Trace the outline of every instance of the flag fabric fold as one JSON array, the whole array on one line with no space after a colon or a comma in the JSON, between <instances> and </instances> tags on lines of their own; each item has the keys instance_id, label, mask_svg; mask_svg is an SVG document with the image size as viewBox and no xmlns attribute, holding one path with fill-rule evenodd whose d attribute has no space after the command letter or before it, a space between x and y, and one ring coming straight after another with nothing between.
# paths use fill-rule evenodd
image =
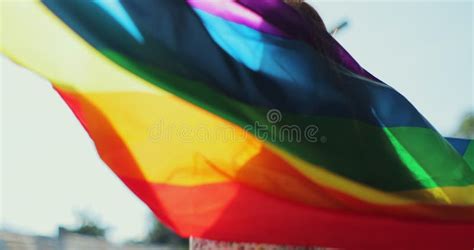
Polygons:
<instances>
[{"instance_id":1,"label":"flag fabric fold","mask_svg":"<svg viewBox=\"0 0 474 250\"><path fill-rule=\"evenodd\" d=\"M162 221L183 236L195 236L217 240L352 248L403 247L472 247L474 230L474 143L470 140L443 138L406 98L365 70L327 33L320 34L320 45L312 40L310 27L298 12L279 0L252 1L214 0L146 0L72 1L45 0L2 3L1 51L17 63L49 79L92 138L102 159L127 186L150 207Z\"/></svg>"}]
</instances>

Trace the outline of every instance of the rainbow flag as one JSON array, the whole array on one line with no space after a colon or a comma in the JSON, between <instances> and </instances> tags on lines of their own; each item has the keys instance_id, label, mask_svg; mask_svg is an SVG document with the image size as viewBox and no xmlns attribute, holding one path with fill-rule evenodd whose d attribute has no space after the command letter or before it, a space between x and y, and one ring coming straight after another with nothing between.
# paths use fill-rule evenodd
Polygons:
<instances>
[{"instance_id":1,"label":"rainbow flag","mask_svg":"<svg viewBox=\"0 0 474 250\"><path fill-rule=\"evenodd\" d=\"M367 72L324 30L318 34L320 43L315 43L310 25L296 10L279 0L143 0L69 1L59 0L27 1L2 1L1 52L21 65L47 78L77 117L93 140L102 159L127 186L151 208L161 221L183 236L196 236L215 240L354 248L378 248L471 249L474 245L474 143L468 140L443 138L423 116L399 93Z\"/></svg>"}]
</instances>

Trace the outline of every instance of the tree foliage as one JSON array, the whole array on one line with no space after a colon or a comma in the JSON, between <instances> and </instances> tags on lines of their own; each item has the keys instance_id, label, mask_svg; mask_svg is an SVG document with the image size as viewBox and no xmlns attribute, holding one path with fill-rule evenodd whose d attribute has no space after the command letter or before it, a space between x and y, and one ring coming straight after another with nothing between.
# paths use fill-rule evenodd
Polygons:
<instances>
[{"instance_id":1,"label":"tree foliage","mask_svg":"<svg viewBox=\"0 0 474 250\"><path fill-rule=\"evenodd\" d=\"M456 137L474 139L474 111L472 111L465 115L464 119L461 122L458 129L455 134Z\"/></svg>"},{"instance_id":2,"label":"tree foliage","mask_svg":"<svg viewBox=\"0 0 474 250\"><path fill-rule=\"evenodd\" d=\"M92 215L89 213L82 211L83 212L79 212L76 214L78 221L79 219L79 224L76 229L69 230L70 232L79 234L84 235L98 237L105 237L108 229L106 226L102 225L100 221L97 217Z\"/></svg>"},{"instance_id":3,"label":"tree foliage","mask_svg":"<svg viewBox=\"0 0 474 250\"><path fill-rule=\"evenodd\" d=\"M189 243L188 244L188 239L181 237L175 233L173 231L157 220L155 216L152 213L149 217L150 224L146 238L145 242L153 244L161 244L172 245L180 247L187 247Z\"/></svg>"}]
</instances>

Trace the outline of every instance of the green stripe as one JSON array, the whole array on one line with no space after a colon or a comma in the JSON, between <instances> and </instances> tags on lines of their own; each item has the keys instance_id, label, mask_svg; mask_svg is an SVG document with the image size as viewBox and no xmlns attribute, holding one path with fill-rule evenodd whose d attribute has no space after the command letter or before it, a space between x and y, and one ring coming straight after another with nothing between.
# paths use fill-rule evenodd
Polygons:
<instances>
[{"instance_id":1,"label":"green stripe","mask_svg":"<svg viewBox=\"0 0 474 250\"><path fill-rule=\"evenodd\" d=\"M275 124L269 123L266 118L268 110L247 105L225 96L196 81L191 81L169 74L158 69L130 61L119 54L108 50L103 50L102 53L123 67L158 87L176 95L248 130L258 137L257 128L253 125L257 122L268 127L275 126L267 141L288 152L302 159L350 179L384 191L399 191L448 186L463 186L474 184L474 176L473 171L462 157L435 131L425 128L406 127L388 128L381 128L358 121L346 119L302 116L287 114L283 114L283 120ZM307 140L291 141L287 137L279 141L275 133L279 133L284 125L295 125L302 131L310 125L318 127L319 142L315 143ZM328 139L324 144L321 140L321 135Z\"/></svg>"},{"instance_id":2,"label":"green stripe","mask_svg":"<svg viewBox=\"0 0 474 250\"><path fill-rule=\"evenodd\" d=\"M474 173L474 140L471 140L471 141L467 148L465 153L464 153L463 157L469 166L470 166L472 172L473 171Z\"/></svg>"}]
</instances>

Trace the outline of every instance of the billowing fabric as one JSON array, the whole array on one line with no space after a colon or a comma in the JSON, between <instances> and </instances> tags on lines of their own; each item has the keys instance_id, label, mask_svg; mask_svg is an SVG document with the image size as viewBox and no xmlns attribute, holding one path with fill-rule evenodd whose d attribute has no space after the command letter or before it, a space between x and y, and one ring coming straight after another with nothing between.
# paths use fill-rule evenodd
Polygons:
<instances>
[{"instance_id":1,"label":"billowing fabric","mask_svg":"<svg viewBox=\"0 0 474 250\"><path fill-rule=\"evenodd\" d=\"M443 138L417 110L399 93L366 71L327 33L320 34L326 53L311 38L311 29L297 12L279 0L139 0L75 1L45 0L35 1L2 2L1 51L16 62L49 79L92 138L102 159L127 186L150 207L161 220L182 236L196 236L215 240L354 248L473 248L474 238L474 142L465 139ZM312 140L292 132L305 132L312 127ZM261 134L261 127L268 128L266 136Z\"/></svg>"}]
</instances>

